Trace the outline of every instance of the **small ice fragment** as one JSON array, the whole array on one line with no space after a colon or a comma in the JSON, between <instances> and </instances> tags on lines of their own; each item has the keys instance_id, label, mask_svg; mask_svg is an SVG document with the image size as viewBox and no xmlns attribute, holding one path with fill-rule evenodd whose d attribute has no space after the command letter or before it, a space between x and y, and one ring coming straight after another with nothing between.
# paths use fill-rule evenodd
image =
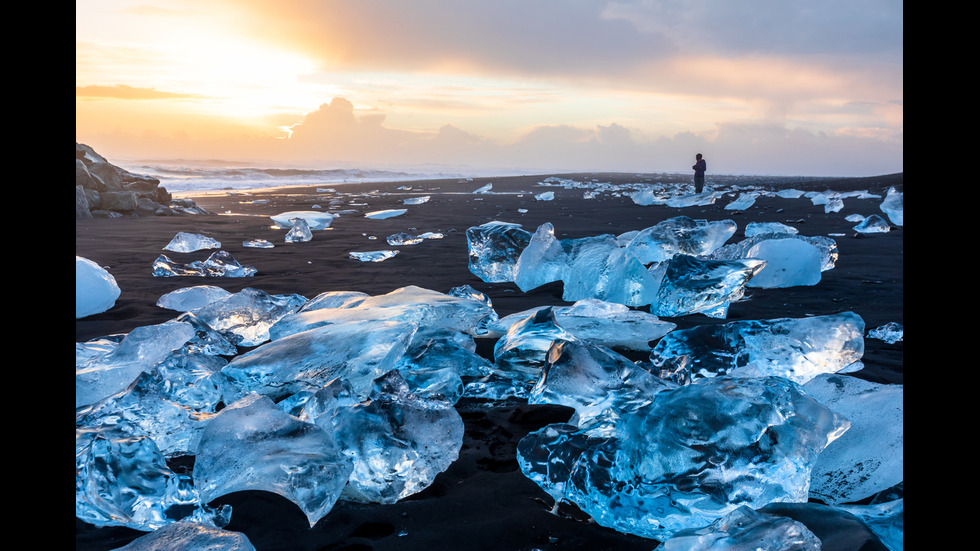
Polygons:
<instances>
[{"instance_id":1,"label":"small ice fragment","mask_svg":"<svg viewBox=\"0 0 980 551\"><path fill-rule=\"evenodd\" d=\"M254 239L242 242L243 247L254 248L273 248L274 244L266 240L262 239Z\"/></svg>"},{"instance_id":2,"label":"small ice fragment","mask_svg":"<svg viewBox=\"0 0 980 551\"><path fill-rule=\"evenodd\" d=\"M290 243L309 242L312 238L312 233L309 225L304 218L297 217L290 220L292 227L285 237L285 242Z\"/></svg>"},{"instance_id":3,"label":"small ice fragment","mask_svg":"<svg viewBox=\"0 0 980 551\"><path fill-rule=\"evenodd\" d=\"M198 234L183 232L178 232L168 245L163 248L166 250L176 252L193 252L205 249L220 249L221 243L214 239Z\"/></svg>"},{"instance_id":4,"label":"small ice fragment","mask_svg":"<svg viewBox=\"0 0 980 551\"><path fill-rule=\"evenodd\" d=\"M76 319L107 311L115 305L115 301L120 296L121 291L114 277L106 270L93 261L76 255Z\"/></svg>"},{"instance_id":5,"label":"small ice fragment","mask_svg":"<svg viewBox=\"0 0 980 551\"><path fill-rule=\"evenodd\" d=\"M403 200L403 204L410 205L414 205L426 203L430 198L430 196L422 196L420 197L407 198Z\"/></svg>"},{"instance_id":6,"label":"small ice fragment","mask_svg":"<svg viewBox=\"0 0 980 551\"><path fill-rule=\"evenodd\" d=\"M394 217L399 216L407 212L407 209L386 209L388 210L375 211L365 214L365 218L374 219L385 219Z\"/></svg>"},{"instance_id":7,"label":"small ice fragment","mask_svg":"<svg viewBox=\"0 0 980 551\"><path fill-rule=\"evenodd\" d=\"M350 252L349 254L350 258L356 259L365 262L380 262L396 256L399 251L395 250L383 250L381 251L359 252Z\"/></svg>"},{"instance_id":8,"label":"small ice fragment","mask_svg":"<svg viewBox=\"0 0 980 551\"><path fill-rule=\"evenodd\" d=\"M903 340L903 326L895 322L890 322L870 331L867 336L870 338L878 339L890 344L895 344L895 343Z\"/></svg>"}]
</instances>

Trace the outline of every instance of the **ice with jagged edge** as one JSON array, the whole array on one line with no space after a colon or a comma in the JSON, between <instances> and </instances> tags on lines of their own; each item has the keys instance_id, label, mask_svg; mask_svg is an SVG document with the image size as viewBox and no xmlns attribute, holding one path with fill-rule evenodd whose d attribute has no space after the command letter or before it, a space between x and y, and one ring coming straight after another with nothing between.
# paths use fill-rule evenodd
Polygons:
<instances>
[{"instance_id":1,"label":"ice with jagged edge","mask_svg":"<svg viewBox=\"0 0 980 551\"><path fill-rule=\"evenodd\" d=\"M782 377L741 378L715 377L658 393L650 403L624 414L614 423L584 429L572 424L551 424L524 437L518 444L517 456L520 470L553 498L573 503L599 524L622 532L663 541L681 530L703 527L744 505L755 509L771 502L806 502L811 467L820 452L848 429L848 421L805 394L797 384Z\"/></svg>"},{"instance_id":2,"label":"ice with jagged edge","mask_svg":"<svg viewBox=\"0 0 980 551\"><path fill-rule=\"evenodd\" d=\"M365 214L365 218L374 219L385 219L394 217L402 215L406 213L408 209L389 209L383 210L370 212Z\"/></svg>"},{"instance_id":3,"label":"ice with jagged edge","mask_svg":"<svg viewBox=\"0 0 980 551\"><path fill-rule=\"evenodd\" d=\"M470 334L439 328L421 328L414 336L410 344L396 364L396 369L408 384L412 392L422 398L439 400L454 404L464 395L464 380L487 376L492 372L491 362L476 353L476 342Z\"/></svg>"},{"instance_id":4,"label":"ice with jagged edge","mask_svg":"<svg viewBox=\"0 0 980 551\"><path fill-rule=\"evenodd\" d=\"M119 526L145 531L152 531L185 519L223 527L230 519L230 506L213 509L204 504L191 477L171 470L152 438L122 430L118 425L106 425L94 428L76 428L76 518L98 527Z\"/></svg>"},{"instance_id":5,"label":"ice with jagged edge","mask_svg":"<svg viewBox=\"0 0 980 551\"><path fill-rule=\"evenodd\" d=\"M711 221L695 219L685 216L678 216L660 222L657 224L630 235L631 239L626 247L645 265L666 260L678 254L693 256L707 255L724 245L734 234L738 225L730 219Z\"/></svg>"},{"instance_id":6,"label":"ice with jagged edge","mask_svg":"<svg viewBox=\"0 0 980 551\"><path fill-rule=\"evenodd\" d=\"M450 403L421 397L413 393L398 371L390 371L373 383L368 399L353 405L329 408L328 413L315 416L315 423L336 436L346 456L353 460L353 471L340 499L349 501L390 504L421 491L431 485L437 475L448 468L458 457L462 445L464 428L461 416Z\"/></svg>"},{"instance_id":7,"label":"ice with jagged edge","mask_svg":"<svg viewBox=\"0 0 980 551\"><path fill-rule=\"evenodd\" d=\"M380 251L349 252L349 258L365 262L381 262L394 257L400 252L396 250L378 250Z\"/></svg>"},{"instance_id":8,"label":"ice with jagged edge","mask_svg":"<svg viewBox=\"0 0 980 551\"><path fill-rule=\"evenodd\" d=\"M850 430L821 453L814 464L811 476L809 496L831 505L860 502L903 482L904 454L904 389L903 385L874 383L852 376L837 374L820 374L802 386L806 393L851 422Z\"/></svg>"},{"instance_id":9,"label":"ice with jagged edge","mask_svg":"<svg viewBox=\"0 0 980 551\"><path fill-rule=\"evenodd\" d=\"M568 256L554 234L554 226L550 223L545 223L540 225L520 252L515 263L513 281L522 291L526 292L551 282L564 280L568 274Z\"/></svg>"},{"instance_id":10,"label":"ice with jagged edge","mask_svg":"<svg viewBox=\"0 0 980 551\"><path fill-rule=\"evenodd\" d=\"M246 534L229 530L225 530L207 523L182 520L168 525L139 537L128 544L118 548L116 551L170 551L174 549L197 549L211 551L256 551Z\"/></svg>"},{"instance_id":11,"label":"ice with jagged edge","mask_svg":"<svg viewBox=\"0 0 980 551\"><path fill-rule=\"evenodd\" d=\"M746 251L746 258L766 261L765 265L746 285L747 287L764 288L782 288L817 285L821 280L823 269L823 254L816 246L803 240L792 238L780 239L779 238L761 240Z\"/></svg>"},{"instance_id":12,"label":"ice with jagged edge","mask_svg":"<svg viewBox=\"0 0 980 551\"><path fill-rule=\"evenodd\" d=\"M430 200L431 196L425 195L427 196L422 196L403 199L403 204L408 205L413 205L424 204Z\"/></svg>"},{"instance_id":13,"label":"ice with jagged edge","mask_svg":"<svg viewBox=\"0 0 980 551\"><path fill-rule=\"evenodd\" d=\"M825 236L803 236L788 230L783 230L770 226L771 232L753 234L738 242L724 245L704 256L707 258L721 260L750 258L750 251L763 241L775 239L781 240L786 239L795 239L803 241L815 247L820 251L821 265L821 271L826 271L834 268L838 257L838 248L835 240Z\"/></svg>"},{"instance_id":14,"label":"ice with jagged edge","mask_svg":"<svg viewBox=\"0 0 980 551\"><path fill-rule=\"evenodd\" d=\"M229 384L220 370L228 362L220 357L182 352L173 355L138 375L128 388L97 403L76 411L76 427L118 426L120 432L134 436L150 436L165 457L193 454L205 425L218 408Z\"/></svg>"},{"instance_id":15,"label":"ice with jagged edge","mask_svg":"<svg viewBox=\"0 0 980 551\"><path fill-rule=\"evenodd\" d=\"M624 305L595 299L585 299L568 306L550 306L558 324L577 338L592 341L607 347L631 350L651 350L651 341L656 341L675 328L676 324L659 318L655 315L639 310L632 309ZM548 306L542 306L509 315L490 325L492 336L500 336L506 333L513 324Z\"/></svg>"},{"instance_id":16,"label":"ice with jagged edge","mask_svg":"<svg viewBox=\"0 0 980 551\"><path fill-rule=\"evenodd\" d=\"M902 325L896 322L889 322L872 330L868 333L867 337L881 340L889 344L894 344L903 340L904 333L904 329Z\"/></svg>"},{"instance_id":17,"label":"ice with jagged edge","mask_svg":"<svg viewBox=\"0 0 980 551\"><path fill-rule=\"evenodd\" d=\"M654 278L640 260L627 248L619 246L615 236L608 234L586 238L562 240L561 245L568 259L568 267L565 275L562 299L569 302L574 302L585 299L596 299L633 306L642 306L652 303L655 283Z\"/></svg>"},{"instance_id":18,"label":"ice with jagged edge","mask_svg":"<svg viewBox=\"0 0 980 551\"><path fill-rule=\"evenodd\" d=\"M283 294L273 295L257 289L246 287L240 291L210 303L203 307L193 311L194 315L213 329L234 339L236 345L245 347L256 346L268 340L270 328L280 319L299 310L308 300L300 294Z\"/></svg>"},{"instance_id":19,"label":"ice with jagged edge","mask_svg":"<svg viewBox=\"0 0 980 551\"><path fill-rule=\"evenodd\" d=\"M353 470L353 461L344 453L334 433L315 424L304 422L282 410L267 396L251 394L222 409L205 427L195 457L192 480L204 504L235 492L250 490L266 491L278 494L295 503L302 511L312 527L334 507Z\"/></svg>"},{"instance_id":20,"label":"ice with jagged edge","mask_svg":"<svg viewBox=\"0 0 980 551\"><path fill-rule=\"evenodd\" d=\"M862 359L864 352L864 320L852 311L838 314L798 318L738 321L715 325L702 325L670 332L657 343L649 357L654 369L660 376L683 384L693 380L729 375L746 378L769 376L778 376L803 384L821 373L846 373L863 369Z\"/></svg>"},{"instance_id":21,"label":"ice with jagged edge","mask_svg":"<svg viewBox=\"0 0 980 551\"><path fill-rule=\"evenodd\" d=\"M366 296L356 295L352 297L343 294L332 306L306 309L284 316L269 329L271 338L276 339L325 325L364 321L378 321L405 322L429 329L437 328L466 333L479 334L480 328L496 318L496 313L484 297L471 288L449 293L445 293L410 285L381 295Z\"/></svg>"},{"instance_id":22,"label":"ice with jagged edge","mask_svg":"<svg viewBox=\"0 0 980 551\"><path fill-rule=\"evenodd\" d=\"M749 222L745 227L745 237L753 237L762 234L778 234L782 233L794 235L799 233L798 229L792 226L777 222L769 222L765 223L755 222Z\"/></svg>"},{"instance_id":23,"label":"ice with jagged edge","mask_svg":"<svg viewBox=\"0 0 980 551\"><path fill-rule=\"evenodd\" d=\"M186 312L202 308L213 302L230 296L232 293L220 287L211 285L198 285L178 289L162 295L155 304L159 307L182 312Z\"/></svg>"},{"instance_id":24,"label":"ice with jagged edge","mask_svg":"<svg viewBox=\"0 0 980 551\"><path fill-rule=\"evenodd\" d=\"M364 320L322 325L275 339L232 359L221 371L237 385L240 395L255 393L279 400L298 392L318 389L334 378L340 377L348 380L359 396L366 396L373 380L394 369L412 341L419 325L402 321Z\"/></svg>"},{"instance_id":25,"label":"ice with jagged edge","mask_svg":"<svg viewBox=\"0 0 980 551\"><path fill-rule=\"evenodd\" d=\"M736 199L724 206L724 210L745 210L754 205L760 194L757 192L742 192Z\"/></svg>"},{"instance_id":26,"label":"ice with jagged edge","mask_svg":"<svg viewBox=\"0 0 980 551\"><path fill-rule=\"evenodd\" d=\"M466 233L469 255L468 267L471 272L485 282L489 283L510 282L514 281L518 259L530 242L532 234L517 224L498 221L492 221L481 225L468 228Z\"/></svg>"},{"instance_id":27,"label":"ice with jagged edge","mask_svg":"<svg viewBox=\"0 0 980 551\"><path fill-rule=\"evenodd\" d=\"M325 212L310 210L312 211L290 211L281 213L270 217L277 227L282 228L292 228L294 224L292 220L299 218L305 221L311 231L328 229L338 216L334 213Z\"/></svg>"},{"instance_id":28,"label":"ice with jagged edge","mask_svg":"<svg viewBox=\"0 0 980 551\"><path fill-rule=\"evenodd\" d=\"M657 550L666 551L822 551L822 541L802 523L784 516L766 514L741 505L739 508L703 528L691 528L679 531L661 545Z\"/></svg>"},{"instance_id":29,"label":"ice with jagged edge","mask_svg":"<svg viewBox=\"0 0 980 551\"><path fill-rule=\"evenodd\" d=\"M287 243L300 243L312 240L312 231L307 221L301 217L291 218L290 221L291 227L283 239Z\"/></svg>"},{"instance_id":30,"label":"ice with jagged edge","mask_svg":"<svg viewBox=\"0 0 980 551\"><path fill-rule=\"evenodd\" d=\"M877 495L866 504L840 504L837 508L860 518L891 551L901 551L904 547L904 483L894 488Z\"/></svg>"},{"instance_id":31,"label":"ice with jagged edge","mask_svg":"<svg viewBox=\"0 0 980 551\"><path fill-rule=\"evenodd\" d=\"M680 254L652 267L649 272L656 283L648 289L653 296L650 302L650 312L658 316L675 317L699 313L714 318L726 318L731 303L742 298L746 286L765 265L765 261L753 259L735 260L711 260Z\"/></svg>"},{"instance_id":32,"label":"ice with jagged edge","mask_svg":"<svg viewBox=\"0 0 980 551\"><path fill-rule=\"evenodd\" d=\"M156 277L176 277L183 276L206 277L252 277L257 271L254 267L241 265L231 254L223 250L219 250L211 254L205 261L198 260L185 264L174 261L163 253L154 261L152 275Z\"/></svg>"},{"instance_id":33,"label":"ice with jagged edge","mask_svg":"<svg viewBox=\"0 0 980 551\"><path fill-rule=\"evenodd\" d=\"M568 422L582 428L594 428L601 424L610 427L625 413L631 413L650 404L659 392L678 387L675 383L661 379L645 368L609 348L588 340L574 341L559 340L552 343L548 351L541 375L528 395L528 404L550 404L571 407L576 411Z\"/></svg>"},{"instance_id":34,"label":"ice with jagged edge","mask_svg":"<svg viewBox=\"0 0 980 551\"><path fill-rule=\"evenodd\" d=\"M215 239L200 234L185 232L178 232L175 236L163 249L174 252L188 253L208 249L221 249L221 243Z\"/></svg>"},{"instance_id":35,"label":"ice with jagged edge","mask_svg":"<svg viewBox=\"0 0 980 551\"><path fill-rule=\"evenodd\" d=\"M903 226L903 216L904 212L903 205L903 193L898 191L895 187L890 187L885 197L880 205L880 209L887 215L892 224L899 226Z\"/></svg>"},{"instance_id":36,"label":"ice with jagged edge","mask_svg":"<svg viewBox=\"0 0 980 551\"><path fill-rule=\"evenodd\" d=\"M121 294L121 291L114 277L104 268L93 261L76 255L76 319L104 312L112 308Z\"/></svg>"},{"instance_id":37,"label":"ice with jagged edge","mask_svg":"<svg viewBox=\"0 0 980 551\"><path fill-rule=\"evenodd\" d=\"M248 248L273 248L276 246L274 244L266 240L262 239L253 239L244 241L243 240L242 246Z\"/></svg>"},{"instance_id":38,"label":"ice with jagged edge","mask_svg":"<svg viewBox=\"0 0 980 551\"><path fill-rule=\"evenodd\" d=\"M890 231L891 227L885 219L876 214L872 214L853 227L854 231L864 234L881 233L886 233Z\"/></svg>"},{"instance_id":39,"label":"ice with jagged edge","mask_svg":"<svg viewBox=\"0 0 980 551\"><path fill-rule=\"evenodd\" d=\"M93 353L89 351L80 355L76 345L76 408L95 403L125 389L142 373L165 359L176 350L181 348L197 334L190 324L172 320L161 324L137 327L130 332L116 345L108 345Z\"/></svg>"}]
</instances>

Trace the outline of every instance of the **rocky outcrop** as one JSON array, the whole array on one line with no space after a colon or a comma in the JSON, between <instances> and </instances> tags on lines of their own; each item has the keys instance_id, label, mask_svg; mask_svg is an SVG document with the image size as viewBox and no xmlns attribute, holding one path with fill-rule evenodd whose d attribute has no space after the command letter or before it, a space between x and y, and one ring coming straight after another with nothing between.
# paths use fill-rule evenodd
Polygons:
<instances>
[{"instance_id":1,"label":"rocky outcrop","mask_svg":"<svg viewBox=\"0 0 980 551\"><path fill-rule=\"evenodd\" d=\"M210 214L192 201L185 199L174 199L166 189L160 186L159 180L150 176L135 174L110 163L90 147L76 142L76 219L99 217L104 218L151 216L172 216L188 214Z\"/></svg>"}]
</instances>

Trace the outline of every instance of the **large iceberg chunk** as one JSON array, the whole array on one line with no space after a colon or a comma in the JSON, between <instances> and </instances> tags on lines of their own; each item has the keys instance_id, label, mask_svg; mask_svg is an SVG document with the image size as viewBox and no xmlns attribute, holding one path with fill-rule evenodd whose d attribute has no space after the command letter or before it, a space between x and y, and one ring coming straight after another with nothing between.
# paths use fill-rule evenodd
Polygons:
<instances>
[{"instance_id":1,"label":"large iceberg chunk","mask_svg":"<svg viewBox=\"0 0 980 551\"><path fill-rule=\"evenodd\" d=\"M218 286L206 285L200 285L182 288L162 295L155 304L160 307L177 311L186 312L201 308L215 301L231 295L232 293Z\"/></svg>"},{"instance_id":2,"label":"large iceberg chunk","mask_svg":"<svg viewBox=\"0 0 980 551\"><path fill-rule=\"evenodd\" d=\"M203 502L208 503L217 498L235 492L247 490L269 491L281 495L300 507L312 527L333 508L353 470L353 463L343 452L332 433L314 424L301 421L282 410L267 396L250 395L225 408L209 422L203 433L195 458L193 480Z\"/></svg>"},{"instance_id":3,"label":"large iceberg chunk","mask_svg":"<svg viewBox=\"0 0 980 551\"><path fill-rule=\"evenodd\" d=\"M750 258L749 252L764 241L772 239L782 240L789 239L797 239L813 245L821 252L821 270L826 271L834 268L838 257L837 243L831 238L823 236L803 236L791 234L781 230L770 233L757 233L739 242L722 246L707 256L708 258L721 260L730 259L741 259Z\"/></svg>"},{"instance_id":4,"label":"large iceberg chunk","mask_svg":"<svg viewBox=\"0 0 980 551\"><path fill-rule=\"evenodd\" d=\"M824 374L816 377L802 387L811 396L850 421L851 427L847 433L821 453L813 467L809 496L831 505L861 501L903 482L904 432L903 428L904 392L902 385L888 385L869 382L855 377L837 374Z\"/></svg>"},{"instance_id":5,"label":"large iceberg chunk","mask_svg":"<svg viewBox=\"0 0 980 551\"><path fill-rule=\"evenodd\" d=\"M720 247L733 236L737 228L737 224L731 220L714 221L698 220L685 216L678 216L663 221L653 226L640 231L626 247L643 263L649 264L666 260L677 254L692 256L700 256L708 254Z\"/></svg>"},{"instance_id":6,"label":"large iceberg chunk","mask_svg":"<svg viewBox=\"0 0 980 551\"><path fill-rule=\"evenodd\" d=\"M238 292L210 303L202 308L194 311L195 316L215 330L232 336L238 345L246 347L258 345L270 339L269 329L282 318L299 310L308 301L304 296L293 294L273 295L254 288L245 288Z\"/></svg>"},{"instance_id":7,"label":"large iceberg chunk","mask_svg":"<svg viewBox=\"0 0 980 551\"><path fill-rule=\"evenodd\" d=\"M852 311L839 314L801 318L784 318L765 320L738 321L717 325L702 325L669 333L657 343L650 356L653 366L660 371L660 376L682 383L695 379L725 375L745 377L780 376L803 384L819 374L853 371L862 367L860 361L864 352L864 320Z\"/></svg>"},{"instance_id":8,"label":"large iceberg chunk","mask_svg":"<svg viewBox=\"0 0 980 551\"><path fill-rule=\"evenodd\" d=\"M811 467L820 452L848 428L847 421L805 394L796 384L782 377L744 378L718 377L659 392L651 403L622 416L612 429L584 430L569 424L550 425L523 438L518 445L518 462L523 473L556 499L571 501L601 525L627 533L664 540L680 530L702 527L743 506L757 508L773 501L806 502Z\"/></svg>"},{"instance_id":9,"label":"large iceberg chunk","mask_svg":"<svg viewBox=\"0 0 980 551\"><path fill-rule=\"evenodd\" d=\"M200 234L185 232L178 232L168 245L163 249L174 252L188 253L206 249L220 249L221 243L214 239Z\"/></svg>"},{"instance_id":10,"label":"large iceberg chunk","mask_svg":"<svg viewBox=\"0 0 980 551\"><path fill-rule=\"evenodd\" d=\"M653 303L656 286L655 279L639 259L627 248L620 247L615 236L608 234L598 236L562 241L562 246L568 258L568 270L564 281L563 300L573 302L585 299L595 299L623 304L630 306L641 306Z\"/></svg>"},{"instance_id":11,"label":"large iceberg chunk","mask_svg":"<svg viewBox=\"0 0 980 551\"><path fill-rule=\"evenodd\" d=\"M880 208L888 217L891 222L897 226L903 226L903 193L896 190L893 186L888 191L885 198L881 203Z\"/></svg>"},{"instance_id":12,"label":"large iceberg chunk","mask_svg":"<svg viewBox=\"0 0 980 551\"><path fill-rule=\"evenodd\" d=\"M518 224L496 221L492 221L479 226L471 227L466 230L469 258L468 266L471 273L488 283L513 282L516 274L517 263L522 252L530 242L532 235Z\"/></svg>"},{"instance_id":13,"label":"large iceberg chunk","mask_svg":"<svg viewBox=\"0 0 980 551\"><path fill-rule=\"evenodd\" d=\"M743 296L745 286L765 265L765 261L752 259L738 260L710 260L679 254L652 267L649 271L651 279L660 282L648 291L655 295L650 308L651 313L659 316L676 317L699 313L715 318L726 318L730 304Z\"/></svg>"},{"instance_id":14,"label":"large iceberg chunk","mask_svg":"<svg viewBox=\"0 0 980 551\"><path fill-rule=\"evenodd\" d=\"M115 278L106 270L93 261L76 255L76 319L104 312L113 307L121 292Z\"/></svg>"},{"instance_id":15,"label":"large iceberg chunk","mask_svg":"<svg viewBox=\"0 0 980 551\"><path fill-rule=\"evenodd\" d=\"M559 241L555 238L553 224L545 223L538 227L527 245L520 253L515 266L514 282L521 290L525 292L548 283L565 279L568 269L568 259Z\"/></svg>"},{"instance_id":16,"label":"large iceberg chunk","mask_svg":"<svg viewBox=\"0 0 980 551\"><path fill-rule=\"evenodd\" d=\"M803 240L789 238L785 239L766 239L752 246L746 253L747 258L763 260L767 263L746 285L750 287L767 288L782 288L800 286L813 286L820 282L823 262L821 251L815 246Z\"/></svg>"}]
</instances>

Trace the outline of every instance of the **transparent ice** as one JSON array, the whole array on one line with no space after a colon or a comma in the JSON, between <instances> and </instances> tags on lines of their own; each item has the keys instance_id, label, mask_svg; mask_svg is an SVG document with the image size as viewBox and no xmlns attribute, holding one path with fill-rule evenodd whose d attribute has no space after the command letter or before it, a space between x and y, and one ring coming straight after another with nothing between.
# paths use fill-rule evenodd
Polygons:
<instances>
[{"instance_id":1,"label":"transparent ice","mask_svg":"<svg viewBox=\"0 0 980 551\"><path fill-rule=\"evenodd\" d=\"M290 220L291 227L283 239L287 243L297 243L312 241L312 231L309 225L304 218L298 217Z\"/></svg>"},{"instance_id":2,"label":"transparent ice","mask_svg":"<svg viewBox=\"0 0 980 551\"><path fill-rule=\"evenodd\" d=\"M396 250L381 250L379 251L355 252L349 252L349 258L365 262L380 262L392 258L400 252Z\"/></svg>"},{"instance_id":3,"label":"transparent ice","mask_svg":"<svg viewBox=\"0 0 980 551\"><path fill-rule=\"evenodd\" d=\"M720 247L706 256L708 258L721 260L732 259L743 259L750 258L749 251L764 241L774 239L797 239L813 245L820 251L821 259L821 270L826 271L834 268L838 257L838 250L836 241L829 237L823 236L805 236L786 233L781 230L775 233L757 233L738 242L725 245Z\"/></svg>"},{"instance_id":4,"label":"transparent ice","mask_svg":"<svg viewBox=\"0 0 980 551\"><path fill-rule=\"evenodd\" d=\"M232 293L218 286L206 285L192 286L186 287L164 294L157 300L156 305L160 307L181 312L187 312L201 308L215 301L231 295Z\"/></svg>"},{"instance_id":5,"label":"transparent ice","mask_svg":"<svg viewBox=\"0 0 980 551\"><path fill-rule=\"evenodd\" d=\"M823 255L817 247L805 241L791 237L784 239L768 239L760 241L751 247L746 253L746 258L766 261L765 265L746 285L747 287L768 288L781 288L816 285L821 281L823 262Z\"/></svg>"},{"instance_id":6,"label":"transparent ice","mask_svg":"<svg viewBox=\"0 0 980 551\"><path fill-rule=\"evenodd\" d=\"M121 291L115 279L107 270L91 260L76 255L76 319L104 312L112 308L120 295Z\"/></svg>"},{"instance_id":7,"label":"transparent ice","mask_svg":"<svg viewBox=\"0 0 980 551\"><path fill-rule=\"evenodd\" d=\"M469 255L468 267L471 272L485 282L489 283L510 282L514 281L518 259L531 240L532 234L524 229L518 224L496 221L492 221L481 225L468 228L466 233Z\"/></svg>"},{"instance_id":8,"label":"transparent ice","mask_svg":"<svg viewBox=\"0 0 980 551\"><path fill-rule=\"evenodd\" d=\"M118 548L116 551L170 551L174 549L220 551L255 551L255 548L244 533L222 529L210 524L183 520L171 524L137 538L128 544Z\"/></svg>"},{"instance_id":9,"label":"transparent ice","mask_svg":"<svg viewBox=\"0 0 980 551\"><path fill-rule=\"evenodd\" d=\"M311 423L303 422L283 411L268 397L253 394L231 404L218 413L205 427L195 457L192 479L204 503L238 491L253 490L273 492L290 500L302 510L312 527L333 508L353 470L353 464L340 447L333 432Z\"/></svg>"},{"instance_id":10,"label":"transparent ice","mask_svg":"<svg viewBox=\"0 0 980 551\"><path fill-rule=\"evenodd\" d=\"M293 219L299 218L304 220L307 224L310 230L314 231L329 228L332 223L338 216L334 213L315 211L288 211L270 217L277 227L284 228L293 228Z\"/></svg>"},{"instance_id":11,"label":"transparent ice","mask_svg":"<svg viewBox=\"0 0 980 551\"><path fill-rule=\"evenodd\" d=\"M243 241L242 246L248 248L274 248L274 244L266 240L262 239L255 239L251 240Z\"/></svg>"},{"instance_id":12,"label":"transparent ice","mask_svg":"<svg viewBox=\"0 0 980 551\"><path fill-rule=\"evenodd\" d=\"M751 207L759 196L759 193L755 192L742 192L735 200L725 205L724 210L745 210Z\"/></svg>"},{"instance_id":13,"label":"transparent ice","mask_svg":"<svg viewBox=\"0 0 980 551\"><path fill-rule=\"evenodd\" d=\"M880 205L880 209L887 215L892 224L899 226L903 226L903 193L898 191L893 187L888 190L885 198Z\"/></svg>"},{"instance_id":14,"label":"transparent ice","mask_svg":"<svg viewBox=\"0 0 980 551\"><path fill-rule=\"evenodd\" d=\"M861 501L903 482L903 466L904 432L903 428L904 398L904 385L874 383L852 376L837 374L823 374L815 377L802 387L807 394L850 421L851 429L821 453L812 469L809 496L831 505Z\"/></svg>"},{"instance_id":15,"label":"transparent ice","mask_svg":"<svg viewBox=\"0 0 980 551\"><path fill-rule=\"evenodd\" d=\"M408 209L389 209L387 210L376 211L370 212L365 214L365 218L374 219L385 219L394 217L399 216L406 213Z\"/></svg>"},{"instance_id":16,"label":"transparent ice","mask_svg":"<svg viewBox=\"0 0 980 551\"><path fill-rule=\"evenodd\" d=\"M544 192L539 194L534 195L534 198L539 201L549 201L554 200L555 196L553 191Z\"/></svg>"},{"instance_id":17,"label":"transparent ice","mask_svg":"<svg viewBox=\"0 0 980 551\"><path fill-rule=\"evenodd\" d=\"M806 395L798 385L782 377L743 378L717 377L657 393L652 402L623 415L611 426L604 425L583 429L571 424L549 425L524 437L518 445L518 461L522 472L555 499L572 502L599 524L626 533L663 540L683 529L703 527L742 506L756 508L777 501L806 502L811 466L819 453L847 429L847 421Z\"/></svg>"},{"instance_id":18,"label":"transparent ice","mask_svg":"<svg viewBox=\"0 0 980 551\"><path fill-rule=\"evenodd\" d=\"M564 282L562 299L569 302L574 302L585 299L594 299L634 306L646 305L652 303L656 281L644 265L629 248L620 247L615 236L608 234L598 236L569 240L562 240L561 244L568 258L568 268Z\"/></svg>"},{"instance_id":19,"label":"transparent ice","mask_svg":"<svg viewBox=\"0 0 980 551\"><path fill-rule=\"evenodd\" d=\"M702 325L670 332L656 344L650 356L650 361L660 376L683 384L692 380L727 375L746 377L780 376L802 384L822 373L851 372L862 368L861 359L864 352L864 320L852 311L839 314L798 318L784 318L765 320L738 321L715 325Z\"/></svg>"},{"instance_id":20,"label":"transparent ice","mask_svg":"<svg viewBox=\"0 0 980 551\"><path fill-rule=\"evenodd\" d=\"M867 336L871 338L882 340L889 344L894 344L903 340L904 329L902 325L895 322L889 322L870 331Z\"/></svg>"},{"instance_id":21,"label":"transparent ice","mask_svg":"<svg viewBox=\"0 0 980 551\"><path fill-rule=\"evenodd\" d=\"M388 236L386 239L389 245L395 246L406 245L414 245L422 242L424 238L420 236L413 235L406 232L401 232Z\"/></svg>"},{"instance_id":22,"label":"transparent ice","mask_svg":"<svg viewBox=\"0 0 980 551\"><path fill-rule=\"evenodd\" d=\"M174 252L188 253L208 249L220 249L221 243L214 239L200 234L184 232L178 232L172 240L163 249Z\"/></svg>"},{"instance_id":23,"label":"transparent ice","mask_svg":"<svg viewBox=\"0 0 980 551\"><path fill-rule=\"evenodd\" d=\"M652 293L650 312L658 316L675 317L699 313L714 318L725 318L731 303L740 299L744 294L744 288L765 265L765 261L752 259L740 260L714 260L698 258L684 254L680 254L652 267L649 272L656 284L649 287L648 291Z\"/></svg>"},{"instance_id":24,"label":"transparent ice","mask_svg":"<svg viewBox=\"0 0 980 551\"><path fill-rule=\"evenodd\" d=\"M890 227L887 221L877 214L872 214L853 227L854 230L859 233L886 233L890 231Z\"/></svg>"},{"instance_id":25,"label":"transparent ice","mask_svg":"<svg viewBox=\"0 0 980 551\"><path fill-rule=\"evenodd\" d=\"M642 230L632 238L627 247L643 264L649 264L666 260L677 254L696 256L707 255L720 247L733 236L737 228L737 224L731 220L712 221L698 220L685 216L678 216L663 221L651 227Z\"/></svg>"},{"instance_id":26,"label":"transparent ice","mask_svg":"<svg viewBox=\"0 0 980 551\"><path fill-rule=\"evenodd\" d=\"M210 327L234 340L236 345L246 347L258 345L270 339L269 330L280 318L297 311L307 302L306 298L297 294L287 294L273 295L257 289L246 287L240 291L222 299L217 300L193 312L196 317Z\"/></svg>"},{"instance_id":27,"label":"transparent ice","mask_svg":"<svg viewBox=\"0 0 980 551\"><path fill-rule=\"evenodd\" d=\"M762 234L775 234L784 233L794 235L798 234L798 229L788 225L777 222L762 223L756 222L749 222L745 228L745 237L753 237Z\"/></svg>"},{"instance_id":28,"label":"transparent ice","mask_svg":"<svg viewBox=\"0 0 980 551\"><path fill-rule=\"evenodd\" d=\"M231 254L223 250L219 250L212 254L204 261L194 261L188 264L182 264L171 259L165 255L161 255L154 261L152 275L156 277L173 277L184 276L207 277L252 277L256 272L255 267L245 266L238 263Z\"/></svg>"},{"instance_id":29,"label":"transparent ice","mask_svg":"<svg viewBox=\"0 0 980 551\"><path fill-rule=\"evenodd\" d=\"M430 200L430 196L421 196L417 197L407 198L403 200L403 204L410 205L416 205L425 203Z\"/></svg>"},{"instance_id":30,"label":"transparent ice","mask_svg":"<svg viewBox=\"0 0 980 551\"><path fill-rule=\"evenodd\" d=\"M760 513L748 507L742 506L727 515L715 521L706 527L685 529L675 534L657 549L663 551L822 551L822 541L803 524L788 517Z\"/></svg>"}]
</instances>

